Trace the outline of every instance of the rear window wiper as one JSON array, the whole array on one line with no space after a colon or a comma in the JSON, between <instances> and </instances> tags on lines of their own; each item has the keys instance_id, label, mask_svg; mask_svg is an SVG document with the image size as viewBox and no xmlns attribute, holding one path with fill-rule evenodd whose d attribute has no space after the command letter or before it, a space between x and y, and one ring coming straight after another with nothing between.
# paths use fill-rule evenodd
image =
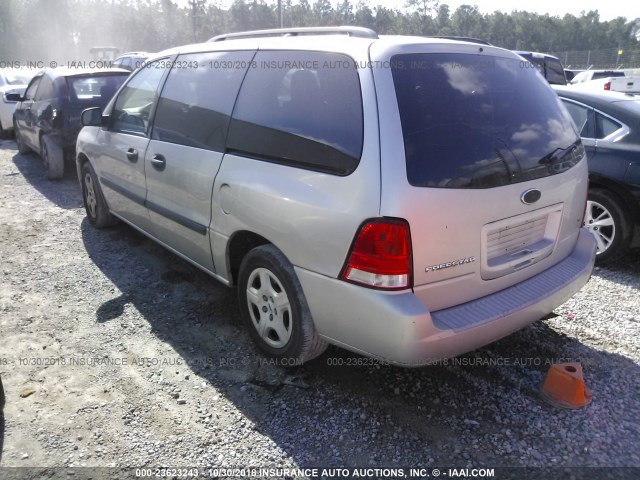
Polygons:
<instances>
[{"instance_id":1,"label":"rear window wiper","mask_svg":"<svg viewBox=\"0 0 640 480\"><path fill-rule=\"evenodd\" d=\"M578 140L564 148L562 147L558 147L553 150L549 153L541 158L538 162L540 164L552 164L561 161L566 156L574 151L578 146L580 141Z\"/></svg>"}]
</instances>

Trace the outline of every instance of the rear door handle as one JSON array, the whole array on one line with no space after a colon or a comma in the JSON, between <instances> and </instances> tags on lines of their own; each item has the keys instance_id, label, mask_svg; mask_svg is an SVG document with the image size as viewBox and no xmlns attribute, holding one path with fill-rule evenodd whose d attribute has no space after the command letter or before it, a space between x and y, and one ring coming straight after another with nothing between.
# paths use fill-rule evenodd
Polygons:
<instances>
[{"instance_id":1,"label":"rear door handle","mask_svg":"<svg viewBox=\"0 0 640 480\"><path fill-rule=\"evenodd\" d=\"M138 159L138 154L137 150L133 149L134 148L129 148L126 153L127 159L132 162L135 163Z\"/></svg>"},{"instance_id":2,"label":"rear door handle","mask_svg":"<svg viewBox=\"0 0 640 480\"><path fill-rule=\"evenodd\" d=\"M162 171L165 169L166 165L166 161L164 157L162 155L158 154L154 154L150 161L153 167L158 170Z\"/></svg>"}]
</instances>

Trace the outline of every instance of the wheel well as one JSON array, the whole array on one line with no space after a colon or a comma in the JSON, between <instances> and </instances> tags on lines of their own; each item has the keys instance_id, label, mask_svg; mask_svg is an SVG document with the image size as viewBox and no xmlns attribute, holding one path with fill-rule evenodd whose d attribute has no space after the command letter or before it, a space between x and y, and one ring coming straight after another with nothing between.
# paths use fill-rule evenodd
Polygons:
<instances>
[{"instance_id":1,"label":"wheel well","mask_svg":"<svg viewBox=\"0 0 640 480\"><path fill-rule=\"evenodd\" d=\"M232 285L236 283L240 266L243 259L247 253L258 246L270 243L268 240L261 236L252 232L246 231L242 231L234 234L229 241L228 250L228 258L230 273L231 275L229 280Z\"/></svg>"},{"instance_id":2,"label":"wheel well","mask_svg":"<svg viewBox=\"0 0 640 480\"><path fill-rule=\"evenodd\" d=\"M82 169L85 163L89 162L89 159L82 153L81 153L77 155L76 162L76 166L78 178L81 183L82 181Z\"/></svg>"}]
</instances>

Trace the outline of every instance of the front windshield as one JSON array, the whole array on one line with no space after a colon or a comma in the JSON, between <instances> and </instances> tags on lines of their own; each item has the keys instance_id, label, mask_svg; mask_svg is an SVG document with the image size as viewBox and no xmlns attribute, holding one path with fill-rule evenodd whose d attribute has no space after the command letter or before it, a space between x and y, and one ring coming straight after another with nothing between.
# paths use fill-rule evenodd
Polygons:
<instances>
[{"instance_id":1,"label":"front windshield","mask_svg":"<svg viewBox=\"0 0 640 480\"><path fill-rule=\"evenodd\" d=\"M24 72L16 71L6 71L4 74L7 85L27 85L31 79L33 75Z\"/></svg>"}]
</instances>

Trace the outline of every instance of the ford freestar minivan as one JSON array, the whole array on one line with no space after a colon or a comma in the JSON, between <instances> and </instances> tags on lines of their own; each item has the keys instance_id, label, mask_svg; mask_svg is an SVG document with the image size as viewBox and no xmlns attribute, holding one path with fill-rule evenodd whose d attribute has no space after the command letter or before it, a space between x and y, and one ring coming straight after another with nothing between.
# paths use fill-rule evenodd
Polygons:
<instances>
[{"instance_id":1,"label":"ford freestar minivan","mask_svg":"<svg viewBox=\"0 0 640 480\"><path fill-rule=\"evenodd\" d=\"M584 151L571 119L554 92L535 70L521 68L522 58L507 50L465 41L400 36L380 37L367 28L340 28L276 30L224 35L204 44L181 47L157 54L129 78L104 111L98 108L83 111L84 127L77 142L77 167L88 217L93 226L106 227L119 218L227 285L237 287L241 314L254 340L264 353L282 359L311 360L331 344L399 365L415 366L467 352L527 326L567 300L587 282L594 264L595 240L581 227L587 192L587 166Z\"/></svg>"}]
</instances>

